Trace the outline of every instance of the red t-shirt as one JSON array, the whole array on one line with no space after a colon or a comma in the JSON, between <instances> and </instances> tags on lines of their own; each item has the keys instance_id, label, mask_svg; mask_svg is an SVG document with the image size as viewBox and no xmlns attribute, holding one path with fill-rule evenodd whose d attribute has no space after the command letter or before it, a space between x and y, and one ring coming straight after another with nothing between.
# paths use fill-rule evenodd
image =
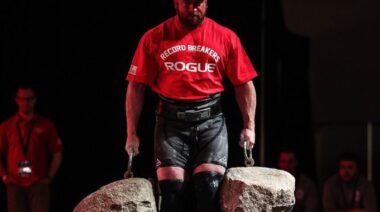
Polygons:
<instances>
[{"instance_id":1,"label":"red t-shirt","mask_svg":"<svg viewBox=\"0 0 380 212\"><path fill-rule=\"evenodd\" d=\"M52 122L43 117L36 115L34 115L31 121L23 121L20 116L16 114L12 117L4 122L0 127L0 154L6 158L6 168L8 176L12 182L23 187L27 187L40 180L47 177L50 166L51 154L62 151L63 146L56 129ZM30 161L32 172L30 176L25 177L21 177L18 172L18 163L25 160ZM29 142L27 138L29 134L31 131ZM22 138L19 137L21 133Z\"/></svg>"},{"instance_id":2,"label":"red t-shirt","mask_svg":"<svg viewBox=\"0 0 380 212\"><path fill-rule=\"evenodd\" d=\"M166 97L179 100L194 100L207 98L210 95L223 91L224 89L222 82L225 75L235 85L243 84L254 78L257 74L240 41L236 34L227 28L220 25L208 18L205 18L201 25L192 31L183 30L180 26L177 15L167 20L156 27L146 32L140 40L127 76L127 80L141 83L149 85L155 92Z\"/></svg>"}]
</instances>

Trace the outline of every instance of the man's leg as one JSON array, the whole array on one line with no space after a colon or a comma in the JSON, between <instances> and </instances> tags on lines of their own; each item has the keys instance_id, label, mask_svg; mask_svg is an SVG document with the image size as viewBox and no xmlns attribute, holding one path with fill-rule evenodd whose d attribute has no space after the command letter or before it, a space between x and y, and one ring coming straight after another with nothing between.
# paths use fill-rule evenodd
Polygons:
<instances>
[{"instance_id":1,"label":"man's leg","mask_svg":"<svg viewBox=\"0 0 380 212\"><path fill-rule=\"evenodd\" d=\"M41 184L36 184L32 186L28 189L28 198L30 205L30 212L49 212L50 195L50 191L49 184L45 183Z\"/></svg>"},{"instance_id":2,"label":"man's leg","mask_svg":"<svg viewBox=\"0 0 380 212\"><path fill-rule=\"evenodd\" d=\"M185 173L184 169L179 167L161 167L157 169L157 175L161 192L161 201L160 212L182 212L184 203L185 193L186 188Z\"/></svg>"},{"instance_id":3,"label":"man's leg","mask_svg":"<svg viewBox=\"0 0 380 212\"><path fill-rule=\"evenodd\" d=\"M197 204L196 212L213 212L220 211L219 198L219 188L223 179L226 167L227 167L228 151L228 139L226 126L223 116L218 116L197 126L197 140L195 148L196 152L195 153L196 157L194 162L195 167L193 171L193 181Z\"/></svg>"},{"instance_id":4,"label":"man's leg","mask_svg":"<svg viewBox=\"0 0 380 212\"><path fill-rule=\"evenodd\" d=\"M21 187L13 184L7 184L6 186L7 192L7 196L8 212L27 212L28 206L27 196L24 188Z\"/></svg>"},{"instance_id":5,"label":"man's leg","mask_svg":"<svg viewBox=\"0 0 380 212\"><path fill-rule=\"evenodd\" d=\"M196 212L215 212L220 211L219 196L219 189L224 176L225 169L223 166L212 164L201 164L194 170L193 177L194 186L197 203L197 207Z\"/></svg>"},{"instance_id":6,"label":"man's leg","mask_svg":"<svg viewBox=\"0 0 380 212\"><path fill-rule=\"evenodd\" d=\"M189 155L189 148L187 143L185 142L191 133L192 128L192 124L181 122L171 121L157 115L155 131L155 145L154 149L155 151L156 171L161 193L161 212L184 212L184 200L185 200L188 181L186 175L185 166L186 168Z\"/></svg>"}]
</instances>

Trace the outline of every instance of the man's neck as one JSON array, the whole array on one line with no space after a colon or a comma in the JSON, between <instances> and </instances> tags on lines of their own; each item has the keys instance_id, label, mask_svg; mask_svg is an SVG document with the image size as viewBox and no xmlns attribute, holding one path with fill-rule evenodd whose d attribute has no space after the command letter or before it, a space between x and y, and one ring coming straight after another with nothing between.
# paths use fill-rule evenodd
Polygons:
<instances>
[{"instance_id":1,"label":"man's neck","mask_svg":"<svg viewBox=\"0 0 380 212\"><path fill-rule=\"evenodd\" d=\"M204 20L199 25L195 26L189 25L185 23L180 19L178 15L175 18L175 24L179 30L187 32L191 31L201 26L202 25Z\"/></svg>"},{"instance_id":2,"label":"man's neck","mask_svg":"<svg viewBox=\"0 0 380 212\"><path fill-rule=\"evenodd\" d=\"M26 113L20 112L19 111L19 116L25 121L29 121L33 118L34 114L33 112Z\"/></svg>"},{"instance_id":3,"label":"man's neck","mask_svg":"<svg viewBox=\"0 0 380 212\"><path fill-rule=\"evenodd\" d=\"M340 179L342 183L348 186L355 186L357 182L358 178L356 177L354 177L354 178L350 180L346 180Z\"/></svg>"}]
</instances>

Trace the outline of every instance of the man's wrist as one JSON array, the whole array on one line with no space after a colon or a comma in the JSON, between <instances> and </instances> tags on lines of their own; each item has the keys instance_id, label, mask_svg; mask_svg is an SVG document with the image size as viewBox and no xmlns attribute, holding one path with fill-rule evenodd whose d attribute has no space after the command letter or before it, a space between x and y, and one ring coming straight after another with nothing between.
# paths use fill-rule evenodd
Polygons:
<instances>
[{"instance_id":1,"label":"man's wrist","mask_svg":"<svg viewBox=\"0 0 380 212\"><path fill-rule=\"evenodd\" d=\"M244 125L243 125L245 129L254 130L255 128L255 122L251 121L244 122Z\"/></svg>"},{"instance_id":2,"label":"man's wrist","mask_svg":"<svg viewBox=\"0 0 380 212\"><path fill-rule=\"evenodd\" d=\"M137 136L137 135L136 131L127 131L127 138L133 138Z\"/></svg>"},{"instance_id":3,"label":"man's wrist","mask_svg":"<svg viewBox=\"0 0 380 212\"><path fill-rule=\"evenodd\" d=\"M246 126L242 129L250 130L251 131L255 131L255 127L253 126Z\"/></svg>"}]
</instances>

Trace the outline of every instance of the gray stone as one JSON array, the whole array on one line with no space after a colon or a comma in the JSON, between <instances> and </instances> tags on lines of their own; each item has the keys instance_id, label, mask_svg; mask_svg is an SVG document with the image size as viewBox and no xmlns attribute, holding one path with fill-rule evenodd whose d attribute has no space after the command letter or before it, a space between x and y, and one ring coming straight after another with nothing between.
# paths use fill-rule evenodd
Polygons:
<instances>
[{"instance_id":1,"label":"gray stone","mask_svg":"<svg viewBox=\"0 0 380 212\"><path fill-rule=\"evenodd\" d=\"M155 199L153 193L152 184L148 180L141 178L130 178L128 179L116 181L102 187L98 190L84 198L79 204L75 207L74 212L156 212L156 206Z\"/></svg>"},{"instance_id":2,"label":"gray stone","mask_svg":"<svg viewBox=\"0 0 380 212\"><path fill-rule=\"evenodd\" d=\"M293 176L287 172L281 170L259 167L246 167L242 168L232 168L228 169L221 189L221 208L223 212L286 212L291 211L295 203L294 191L295 187L295 180Z\"/></svg>"}]
</instances>

